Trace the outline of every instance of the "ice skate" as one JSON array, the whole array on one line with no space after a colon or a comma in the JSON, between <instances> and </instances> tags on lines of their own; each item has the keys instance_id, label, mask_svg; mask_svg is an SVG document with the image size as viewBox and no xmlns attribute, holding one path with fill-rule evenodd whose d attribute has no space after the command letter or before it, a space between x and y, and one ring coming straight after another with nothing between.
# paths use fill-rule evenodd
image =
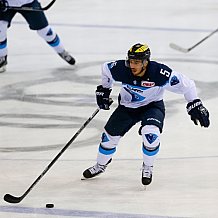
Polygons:
<instances>
[{"instance_id":1,"label":"ice skate","mask_svg":"<svg viewBox=\"0 0 218 218\"><path fill-rule=\"evenodd\" d=\"M142 170L142 177L141 181L143 185L147 186L148 185L152 182L152 176L153 166L148 166L143 163Z\"/></svg>"},{"instance_id":2,"label":"ice skate","mask_svg":"<svg viewBox=\"0 0 218 218\"><path fill-rule=\"evenodd\" d=\"M81 180L84 180L92 178L104 172L105 172L105 170L110 162L111 162L112 159L110 159L106 165L101 165L98 163L91 167L87 169L83 172L83 178L82 176Z\"/></svg>"},{"instance_id":3,"label":"ice skate","mask_svg":"<svg viewBox=\"0 0 218 218\"><path fill-rule=\"evenodd\" d=\"M7 60L7 56L2 56L4 57L0 57L0 73L4 73L2 72L6 71Z\"/></svg>"},{"instance_id":4,"label":"ice skate","mask_svg":"<svg viewBox=\"0 0 218 218\"><path fill-rule=\"evenodd\" d=\"M68 52L64 50L62 53L58 53L60 57L71 65L74 65L75 64L75 60Z\"/></svg>"}]
</instances>

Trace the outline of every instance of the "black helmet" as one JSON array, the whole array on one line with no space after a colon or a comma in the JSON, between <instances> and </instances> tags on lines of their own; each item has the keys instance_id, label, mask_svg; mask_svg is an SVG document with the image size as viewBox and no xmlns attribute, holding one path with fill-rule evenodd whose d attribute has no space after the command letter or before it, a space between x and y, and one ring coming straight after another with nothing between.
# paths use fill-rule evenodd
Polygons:
<instances>
[{"instance_id":1,"label":"black helmet","mask_svg":"<svg viewBox=\"0 0 218 218\"><path fill-rule=\"evenodd\" d=\"M128 50L128 52L127 57L128 55L128 60L131 59L147 60L151 59L150 58L151 53L149 48L147 44L142 44L138 43L134 45Z\"/></svg>"}]
</instances>

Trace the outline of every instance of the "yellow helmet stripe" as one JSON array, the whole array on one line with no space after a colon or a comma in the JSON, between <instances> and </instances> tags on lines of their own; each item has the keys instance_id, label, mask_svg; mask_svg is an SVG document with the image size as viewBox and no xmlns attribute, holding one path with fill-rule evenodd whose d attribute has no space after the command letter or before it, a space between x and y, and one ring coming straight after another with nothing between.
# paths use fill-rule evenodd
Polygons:
<instances>
[{"instance_id":1,"label":"yellow helmet stripe","mask_svg":"<svg viewBox=\"0 0 218 218\"><path fill-rule=\"evenodd\" d=\"M141 53L139 52L145 52L148 48L148 46L149 45L145 44L139 48L134 52L139 53L137 52Z\"/></svg>"}]
</instances>

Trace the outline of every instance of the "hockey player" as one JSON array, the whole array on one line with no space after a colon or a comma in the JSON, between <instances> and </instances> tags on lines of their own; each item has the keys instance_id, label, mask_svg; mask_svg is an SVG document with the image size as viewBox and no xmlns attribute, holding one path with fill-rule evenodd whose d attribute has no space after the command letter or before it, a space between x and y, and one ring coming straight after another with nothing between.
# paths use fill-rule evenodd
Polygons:
<instances>
[{"instance_id":1,"label":"hockey player","mask_svg":"<svg viewBox=\"0 0 218 218\"><path fill-rule=\"evenodd\" d=\"M39 35L57 52L60 57L73 66L75 64L75 60L64 48L61 42L59 37L53 30L49 25L46 17L43 11L31 11L13 10L7 9L7 6L19 7L23 7L40 8L40 3L36 0L0 0L0 72L4 72L6 70L7 60L7 53L8 55L7 46L7 28L9 28L12 20L16 13L20 13L25 19L29 25L30 30L36 30Z\"/></svg>"},{"instance_id":2,"label":"hockey player","mask_svg":"<svg viewBox=\"0 0 218 218\"><path fill-rule=\"evenodd\" d=\"M136 123L141 122L139 133L142 137L142 153L143 157L142 172L142 176L141 181L143 185L149 185L152 181L152 173L155 159L159 151L160 143L160 134L162 133L165 114L165 108L163 100L164 91L168 90L179 94L183 94L187 102L187 111L190 116L192 121L197 125L198 121L202 127L208 127L210 123L208 110L203 106L202 102L197 96L195 83L184 75L175 71L163 64L150 60L150 50L148 45L137 43L129 49L126 60L120 60L104 63L102 67L102 84L97 86L96 95L97 103L100 109L109 110L110 102L110 95L113 82L120 82L122 86L118 99L118 106L112 114L106 124L101 139L97 156L97 163L83 172L83 179L88 179L96 176L104 172L111 160L119 141L130 129Z\"/></svg>"}]
</instances>

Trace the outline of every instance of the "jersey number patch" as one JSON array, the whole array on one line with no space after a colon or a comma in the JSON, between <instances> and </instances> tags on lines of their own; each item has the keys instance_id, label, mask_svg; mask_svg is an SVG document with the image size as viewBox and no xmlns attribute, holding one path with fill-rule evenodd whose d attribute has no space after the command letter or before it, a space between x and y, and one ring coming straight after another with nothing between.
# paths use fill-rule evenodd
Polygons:
<instances>
[{"instance_id":1,"label":"jersey number patch","mask_svg":"<svg viewBox=\"0 0 218 218\"><path fill-rule=\"evenodd\" d=\"M170 77L170 72L166 71L168 70L161 69L160 74L167 76L165 77Z\"/></svg>"}]
</instances>

